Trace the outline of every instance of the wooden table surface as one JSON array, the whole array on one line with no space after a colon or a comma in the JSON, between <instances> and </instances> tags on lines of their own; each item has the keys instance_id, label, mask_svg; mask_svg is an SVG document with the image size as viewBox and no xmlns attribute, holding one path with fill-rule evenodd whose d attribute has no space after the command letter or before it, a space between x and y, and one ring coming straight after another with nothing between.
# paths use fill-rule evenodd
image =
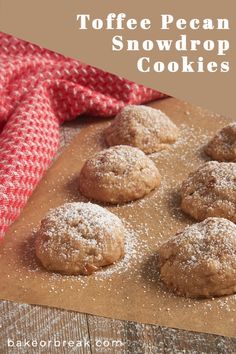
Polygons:
<instances>
[{"instance_id":1,"label":"wooden table surface","mask_svg":"<svg viewBox=\"0 0 236 354\"><path fill-rule=\"evenodd\" d=\"M57 353L70 353L87 354L104 353L119 354L130 353L134 354L185 353L193 354L198 353L209 353L230 354L236 353L236 339L208 334L192 332L163 327L156 325L139 324L132 322L109 319L99 317L75 312L39 306L13 303L8 301L0 301L0 354L35 353L45 353L50 354ZM59 154L73 137L82 127L81 120L65 124L61 130L61 147ZM27 340L33 340L38 342L23 342ZM37 348L32 346L37 344Z\"/></svg>"}]
</instances>

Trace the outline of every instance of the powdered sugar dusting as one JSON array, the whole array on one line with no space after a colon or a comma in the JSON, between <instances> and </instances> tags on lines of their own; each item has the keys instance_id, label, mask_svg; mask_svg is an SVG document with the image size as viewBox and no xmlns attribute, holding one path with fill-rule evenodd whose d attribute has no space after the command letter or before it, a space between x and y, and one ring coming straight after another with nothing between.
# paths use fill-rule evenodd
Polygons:
<instances>
[{"instance_id":1,"label":"powdered sugar dusting","mask_svg":"<svg viewBox=\"0 0 236 354\"><path fill-rule=\"evenodd\" d=\"M146 167L151 169L152 166L153 170L155 167L145 154L137 148L123 145L119 145L99 152L86 162L93 168L97 176L104 176L115 175L117 179L121 177L124 184L124 180L123 178L124 174L127 175L135 168L142 168Z\"/></svg>"},{"instance_id":2,"label":"powdered sugar dusting","mask_svg":"<svg viewBox=\"0 0 236 354\"><path fill-rule=\"evenodd\" d=\"M155 255L159 246L170 237L188 225L194 222L180 210L180 200L179 189L183 180L201 164L210 159L203 152L203 147L215 133L216 128L224 127L228 121L222 117L208 113L207 119L209 123L204 124L206 112L201 108L195 108L194 114L200 119L194 124L193 111L189 105L181 102L175 104L174 108L177 113L181 111L181 115L186 118L174 121L180 130L181 134L178 140L166 150L149 155L159 169L162 177L161 186L146 197L135 202L115 207L105 207L119 216L130 233L126 237L127 241L125 258L112 266L104 268L88 277L84 276L66 276L45 271L39 264L34 256L33 237L21 243L22 250L17 256L8 258L9 266L9 277L21 285L22 293L31 290L27 288L26 277L39 283L38 288L42 288L51 294L51 299L57 299L61 293L61 299L69 294L74 301L82 294L86 300L91 301L99 308L101 296L103 302L121 304L123 311L137 309L137 313L143 311L152 323L157 323L171 325L178 315L183 313L183 321L192 317L197 320L201 314L201 324L199 328L206 330L216 326L211 330L218 334L217 322L212 323L212 316L216 314L219 322L226 321L235 327L235 307L236 295L209 300L195 300L177 297L163 288L159 280L158 271ZM78 166L96 152L106 147L103 135L105 124L101 124L95 129L90 129L77 142L84 147L72 145L67 158L74 159L75 166L67 170L67 165L62 164L53 178L43 180L44 190L48 190L47 200L50 207L56 206L54 200L62 202L80 201L84 200L78 192ZM33 200L28 204L33 211L37 209L42 216L45 211L45 206L37 205ZM56 193L61 193L63 187L63 200L55 198ZM32 230L32 225L28 224L27 230ZM90 312L96 313L95 305ZM91 285L95 291L91 294ZM188 327L186 320L184 326ZM79 310L83 311L83 305ZM14 269L15 274L10 270ZM15 238L17 240L17 231Z\"/></svg>"},{"instance_id":3,"label":"powdered sugar dusting","mask_svg":"<svg viewBox=\"0 0 236 354\"><path fill-rule=\"evenodd\" d=\"M178 128L176 126L165 113L160 110L147 106L128 105L117 115L110 125L105 131L105 137L109 146L122 144L127 145L135 146L147 153L161 150L176 140L179 134Z\"/></svg>"},{"instance_id":4,"label":"powdered sugar dusting","mask_svg":"<svg viewBox=\"0 0 236 354\"><path fill-rule=\"evenodd\" d=\"M236 223L236 163L220 163L213 160L202 165L195 171L190 174L188 178L184 181L181 189L182 205L183 210L188 213L196 219L201 220L209 216L219 216L227 218Z\"/></svg>"},{"instance_id":5,"label":"powdered sugar dusting","mask_svg":"<svg viewBox=\"0 0 236 354\"><path fill-rule=\"evenodd\" d=\"M213 261L217 262L218 268L232 268L232 262L235 258L236 246L236 225L228 220L221 218L209 218L200 223L197 223L186 228L181 232L171 238L167 242L173 243L174 245L178 246L178 256L182 257L184 261L183 263L183 267L195 267L199 265L199 263L205 262L209 264Z\"/></svg>"},{"instance_id":6,"label":"powdered sugar dusting","mask_svg":"<svg viewBox=\"0 0 236 354\"><path fill-rule=\"evenodd\" d=\"M216 160L221 161L229 161L236 162L236 122L233 122L222 129L209 141L205 148L205 152L211 157Z\"/></svg>"},{"instance_id":7,"label":"powdered sugar dusting","mask_svg":"<svg viewBox=\"0 0 236 354\"><path fill-rule=\"evenodd\" d=\"M89 202L85 203L80 202L78 203L66 203L56 209L52 209L42 221L42 227L45 223L44 231L47 236L52 237L57 237L66 233L72 236L74 239L79 238L86 238L92 242L96 241L97 236L101 237L103 233L107 232L111 233L111 238L116 227L122 227L122 223L117 216L100 206ZM50 227L47 227L49 223ZM56 234L55 231L55 226L56 228Z\"/></svg>"}]
</instances>

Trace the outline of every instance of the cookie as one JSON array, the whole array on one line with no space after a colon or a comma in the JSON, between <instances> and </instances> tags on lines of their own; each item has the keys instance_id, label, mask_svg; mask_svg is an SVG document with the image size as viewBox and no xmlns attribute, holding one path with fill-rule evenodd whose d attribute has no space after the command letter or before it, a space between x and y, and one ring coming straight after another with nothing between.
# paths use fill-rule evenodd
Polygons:
<instances>
[{"instance_id":1,"label":"cookie","mask_svg":"<svg viewBox=\"0 0 236 354\"><path fill-rule=\"evenodd\" d=\"M191 216L195 219L200 221L212 216L213 217L224 217L236 223L236 164L223 162L210 161L199 167L196 171L191 173L187 179L183 183L181 189L181 207L183 211Z\"/></svg>"},{"instance_id":2,"label":"cookie","mask_svg":"<svg viewBox=\"0 0 236 354\"><path fill-rule=\"evenodd\" d=\"M169 119L167 115L159 110L146 106L129 105L124 108L115 118L109 127L105 131L105 139L108 146L121 145L128 145L136 147L148 154L159 151L164 149L177 140L179 133L179 131L175 124Z\"/></svg>"},{"instance_id":3,"label":"cookie","mask_svg":"<svg viewBox=\"0 0 236 354\"><path fill-rule=\"evenodd\" d=\"M153 161L144 154L140 149L128 146L122 145L120 146L115 146L97 153L92 157L86 161L80 173L79 180L79 190L88 199L106 203L117 204L128 202L141 198L160 185L160 175Z\"/></svg>"},{"instance_id":4,"label":"cookie","mask_svg":"<svg viewBox=\"0 0 236 354\"><path fill-rule=\"evenodd\" d=\"M227 161L236 162L236 122L235 122L226 126L216 134L213 138L206 146L204 150L205 150L206 154L210 156L212 159L220 161Z\"/></svg>"},{"instance_id":5,"label":"cookie","mask_svg":"<svg viewBox=\"0 0 236 354\"><path fill-rule=\"evenodd\" d=\"M208 218L202 222L195 224L186 228L172 237L160 247L158 252L159 258L160 276L162 280L168 288L179 295L197 298L205 298L232 294L236 292L236 225L228 220L221 218Z\"/></svg>"},{"instance_id":6,"label":"cookie","mask_svg":"<svg viewBox=\"0 0 236 354\"><path fill-rule=\"evenodd\" d=\"M41 225L36 236L35 246L36 254L41 263L47 270L69 275L89 275L103 267L110 265L122 258L124 254L124 241L125 229L121 221L117 216L105 209L95 204L78 202L79 203L67 203L50 211L41 222Z\"/></svg>"}]
</instances>

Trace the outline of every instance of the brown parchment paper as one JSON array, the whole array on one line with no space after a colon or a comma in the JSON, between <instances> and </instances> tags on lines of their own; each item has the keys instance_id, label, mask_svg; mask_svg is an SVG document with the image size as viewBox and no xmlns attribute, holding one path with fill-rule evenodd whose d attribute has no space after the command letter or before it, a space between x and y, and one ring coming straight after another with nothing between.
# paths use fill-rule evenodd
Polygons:
<instances>
[{"instance_id":1,"label":"brown parchment paper","mask_svg":"<svg viewBox=\"0 0 236 354\"><path fill-rule=\"evenodd\" d=\"M169 150L151 155L158 167L162 176L162 187L143 199L126 205L108 208L123 219L130 231L126 257L121 263L88 277L72 277L53 274L46 271L39 265L34 255L34 229L38 227L40 220L49 209L65 202L85 200L78 192L77 179L82 164L91 155L104 147L102 132L109 122L100 118L81 131L46 174L31 197L20 218L13 224L0 247L0 298L32 304L39 304L114 318L168 326L190 330L206 332L236 337L236 295L212 300L190 300L172 295L160 284L158 277L155 251L164 240L193 221L182 213L179 209L178 189L182 180L193 170L207 159L202 150L202 146L220 128L231 120L175 99L166 99L150 105L165 111L181 129L181 138Z\"/></svg>"}]
</instances>

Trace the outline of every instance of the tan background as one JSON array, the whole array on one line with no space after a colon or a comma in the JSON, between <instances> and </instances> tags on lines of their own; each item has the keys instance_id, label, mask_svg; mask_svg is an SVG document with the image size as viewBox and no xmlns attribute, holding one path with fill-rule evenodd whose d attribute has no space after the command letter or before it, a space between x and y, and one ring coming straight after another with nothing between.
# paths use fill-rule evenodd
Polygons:
<instances>
[{"instance_id":1,"label":"tan background","mask_svg":"<svg viewBox=\"0 0 236 354\"><path fill-rule=\"evenodd\" d=\"M95 1L69 0L43 0L39 1L25 0L18 1L8 0L0 0L0 30L17 36L55 51L83 61L103 69L123 76L133 81L144 84L179 98L184 99L212 110L221 113L234 117L236 113L236 106L234 102L235 59L235 42L232 37L235 32L235 0L224 0L223 2L212 0L187 1L189 0L167 1L150 0L142 1L107 1L103 0ZM149 39L176 38L180 34L187 34L194 39L227 39L231 41L231 48L226 56L218 57L217 62L231 60L231 69L229 73L149 73L139 73L136 67L136 59L144 55L156 60L162 60L167 61L176 59L173 51L162 54L157 51L143 53L131 52L111 52L111 38L118 33L130 39ZM129 18L150 18L153 24L150 31L109 31L79 30L76 21L76 13L89 13L96 17L105 17L110 12L125 12ZM230 31L177 31L174 26L170 31L160 32L160 13L171 13L177 18L229 18L231 27ZM207 61L214 60L212 52L202 52L198 51L197 57L203 55ZM183 52L177 56L187 55Z\"/></svg>"}]
</instances>

